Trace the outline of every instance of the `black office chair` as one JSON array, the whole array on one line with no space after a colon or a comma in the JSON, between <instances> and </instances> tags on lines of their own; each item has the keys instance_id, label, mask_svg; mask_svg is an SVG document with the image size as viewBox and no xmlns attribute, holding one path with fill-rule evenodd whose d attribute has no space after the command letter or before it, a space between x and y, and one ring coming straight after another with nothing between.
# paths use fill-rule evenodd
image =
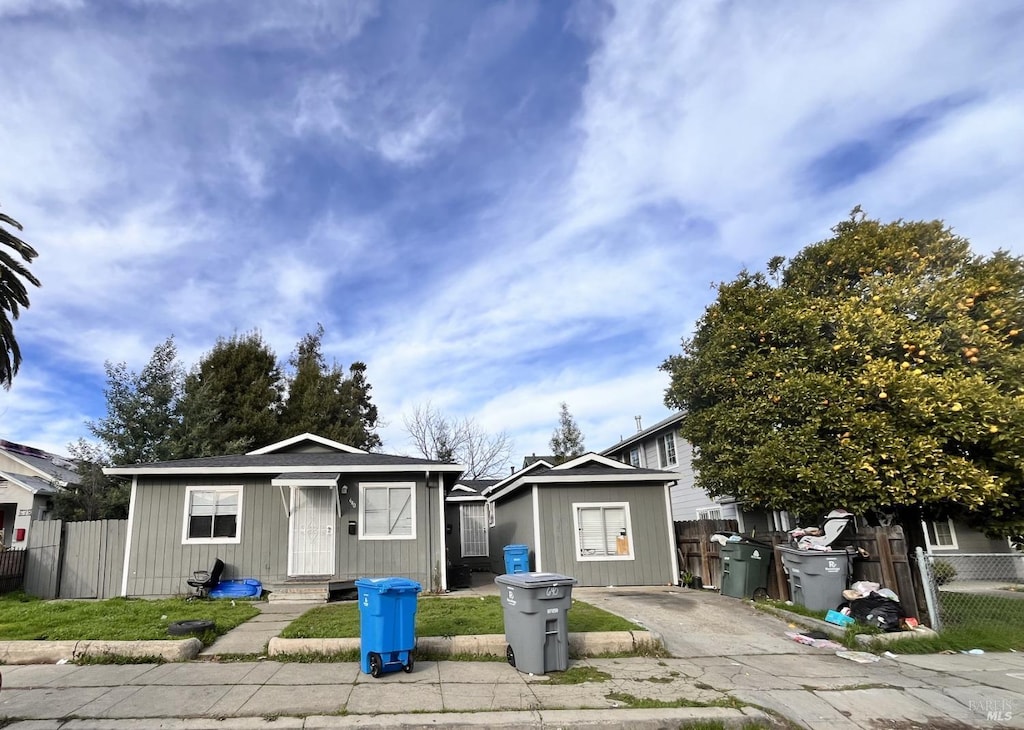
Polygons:
<instances>
[{"instance_id":1,"label":"black office chair","mask_svg":"<svg viewBox=\"0 0 1024 730\"><path fill-rule=\"evenodd\" d=\"M193 572L193 577L186 581L188 585L195 590L186 600L193 600L199 598L206 598L210 590L216 587L219 582L225 566L224 562L218 558L215 561L211 570L207 571L203 570Z\"/></svg>"}]
</instances>

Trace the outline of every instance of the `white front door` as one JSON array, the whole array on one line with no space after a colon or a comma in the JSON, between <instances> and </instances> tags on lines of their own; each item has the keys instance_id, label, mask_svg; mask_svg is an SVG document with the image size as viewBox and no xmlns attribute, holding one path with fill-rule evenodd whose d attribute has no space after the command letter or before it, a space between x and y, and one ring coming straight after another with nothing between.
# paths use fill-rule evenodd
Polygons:
<instances>
[{"instance_id":1,"label":"white front door","mask_svg":"<svg viewBox=\"0 0 1024 730\"><path fill-rule=\"evenodd\" d=\"M291 516L289 528L289 542L288 575L293 576L329 576L335 573L335 528L336 522L334 489L327 487L292 487L291 492Z\"/></svg>"}]
</instances>

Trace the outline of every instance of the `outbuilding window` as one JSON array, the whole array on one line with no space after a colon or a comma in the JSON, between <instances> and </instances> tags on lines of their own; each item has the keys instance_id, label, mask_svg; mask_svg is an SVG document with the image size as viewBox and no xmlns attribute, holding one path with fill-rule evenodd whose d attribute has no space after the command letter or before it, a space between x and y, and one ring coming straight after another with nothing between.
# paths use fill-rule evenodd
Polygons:
<instances>
[{"instance_id":1,"label":"outbuilding window","mask_svg":"<svg viewBox=\"0 0 1024 730\"><path fill-rule=\"evenodd\" d=\"M573 505L576 551L577 561L634 560L633 537L628 503L577 503Z\"/></svg>"},{"instance_id":2,"label":"outbuilding window","mask_svg":"<svg viewBox=\"0 0 1024 730\"><path fill-rule=\"evenodd\" d=\"M361 539L415 539L415 520L416 516L415 487L414 483L361 483L360 488L360 526L359 535Z\"/></svg>"},{"instance_id":3,"label":"outbuilding window","mask_svg":"<svg viewBox=\"0 0 1024 730\"><path fill-rule=\"evenodd\" d=\"M220 487L188 486L186 492L182 543L187 544L212 543L240 543L240 519L243 490L241 486Z\"/></svg>"}]
</instances>

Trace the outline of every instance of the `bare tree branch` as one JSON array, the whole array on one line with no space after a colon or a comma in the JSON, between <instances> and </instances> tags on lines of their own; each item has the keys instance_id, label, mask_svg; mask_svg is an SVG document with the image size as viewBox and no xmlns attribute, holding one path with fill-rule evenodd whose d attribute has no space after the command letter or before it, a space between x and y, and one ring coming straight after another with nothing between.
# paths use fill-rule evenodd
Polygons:
<instances>
[{"instance_id":1,"label":"bare tree branch","mask_svg":"<svg viewBox=\"0 0 1024 730\"><path fill-rule=\"evenodd\" d=\"M434 408L431 402L415 406L412 414L403 419L406 431L412 440L417 450L424 458L463 465L466 469L464 476L470 479L496 478L502 475L512 455L513 444L506 431L493 434L486 432L475 420L468 418L458 419L450 418Z\"/></svg>"}]
</instances>

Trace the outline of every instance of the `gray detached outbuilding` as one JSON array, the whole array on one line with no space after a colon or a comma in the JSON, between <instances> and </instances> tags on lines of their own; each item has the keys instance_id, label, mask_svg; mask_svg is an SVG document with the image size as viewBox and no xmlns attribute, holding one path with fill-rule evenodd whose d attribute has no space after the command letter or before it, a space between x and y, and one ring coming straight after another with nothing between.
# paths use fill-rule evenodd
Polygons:
<instances>
[{"instance_id":1,"label":"gray detached outbuilding","mask_svg":"<svg viewBox=\"0 0 1024 730\"><path fill-rule=\"evenodd\" d=\"M558 466L539 460L483 490L494 516L489 533L492 570L504 573L503 548L511 543L529 546L531 570L558 573L575 577L581 586L638 585L666 585L680 582L671 507L670 487L677 481L679 474L659 470L639 468L590 452Z\"/></svg>"},{"instance_id":2,"label":"gray detached outbuilding","mask_svg":"<svg viewBox=\"0 0 1024 730\"><path fill-rule=\"evenodd\" d=\"M459 465L367 452L308 433L245 454L112 467L105 473L132 479L131 496L121 595L136 597L175 595L187 591L186 580L197 570L208 569L218 557L226 563L224 578L256 578L271 591L298 585L321 586L325 597L332 583L343 583L359 577L407 576L428 589L446 589L444 497L463 469Z\"/></svg>"}]
</instances>

